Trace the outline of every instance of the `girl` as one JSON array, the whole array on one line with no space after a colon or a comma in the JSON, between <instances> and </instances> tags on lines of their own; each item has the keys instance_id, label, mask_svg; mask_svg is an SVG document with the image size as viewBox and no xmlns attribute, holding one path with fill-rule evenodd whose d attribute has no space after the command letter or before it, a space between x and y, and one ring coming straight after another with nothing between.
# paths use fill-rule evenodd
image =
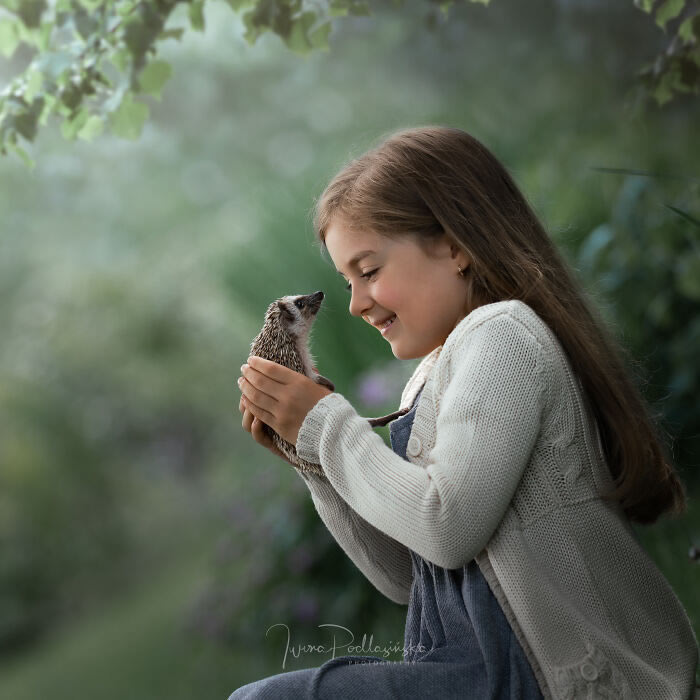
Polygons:
<instances>
[{"instance_id":1,"label":"girl","mask_svg":"<svg viewBox=\"0 0 700 700\"><path fill-rule=\"evenodd\" d=\"M419 698L688 700L694 696L699 646L686 613L671 587L638 542L630 522L653 523L662 513L682 514L686 496L643 399L627 373L621 351L504 166L477 140L457 128L427 127L400 130L345 167L327 187L317 204L314 231L351 293L350 312L378 328L398 359L423 358L403 390L399 407L411 409L390 424L391 450L342 395L278 364L253 356L241 370L243 426L260 443L273 450L260 428L265 422L294 445L302 458L321 465L325 476L302 473L320 517L356 566L388 599L407 606L403 662L371 664L380 657L339 656L318 667L278 674L238 688L229 698Z\"/></svg>"}]
</instances>

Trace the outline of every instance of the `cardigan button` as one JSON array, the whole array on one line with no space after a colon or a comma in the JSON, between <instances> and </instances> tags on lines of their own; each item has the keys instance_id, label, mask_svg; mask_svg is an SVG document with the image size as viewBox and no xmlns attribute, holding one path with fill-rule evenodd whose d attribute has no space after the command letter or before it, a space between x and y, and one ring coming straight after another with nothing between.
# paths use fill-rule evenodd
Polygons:
<instances>
[{"instance_id":1,"label":"cardigan button","mask_svg":"<svg viewBox=\"0 0 700 700\"><path fill-rule=\"evenodd\" d=\"M411 436L408 441L407 446L407 451L411 456L415 456L419 454L422 448L421 442L419 438L415 436Z\"/></svg>"},{"instance_id":2,"label":"cardigan button","mask_svg":"<svg viewBox=\"0 0 700 700\"><path fill-rule=\"evenodd\" d=\"M582 677L587 681L593 681L597 679L598 675L598 670L591 662L585 662L581 665L580 669Z\"/></svg>"}]
</instances>

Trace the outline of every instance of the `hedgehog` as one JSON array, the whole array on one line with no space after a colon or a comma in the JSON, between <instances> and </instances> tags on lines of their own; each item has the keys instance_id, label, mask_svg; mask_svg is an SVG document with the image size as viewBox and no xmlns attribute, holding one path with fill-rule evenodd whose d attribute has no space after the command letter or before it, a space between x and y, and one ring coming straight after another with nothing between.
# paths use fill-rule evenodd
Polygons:
<instances>
[{"instance_id":1,"label":"hedgehog","mask_svg":"<svg viewBox=\"0 0 700 700\"><path fill-rule=\"evenodd\" d=\"M302 374L335 392L335 386L330 380L318 373L309 348L309 334L324 297L322 290L308 295L291 295L282 297L269 304L262 329L252 342L250 354L273 361ZM274 444L299 470L324 475L320 465L311 463L298 456L294 445L285 440L267 424L263 424L263 430L271 439ZM392 420L406 413L409 409L405 408L381 417L367 419L371 427L383 426Z\"/></svg>"}]
</instances>

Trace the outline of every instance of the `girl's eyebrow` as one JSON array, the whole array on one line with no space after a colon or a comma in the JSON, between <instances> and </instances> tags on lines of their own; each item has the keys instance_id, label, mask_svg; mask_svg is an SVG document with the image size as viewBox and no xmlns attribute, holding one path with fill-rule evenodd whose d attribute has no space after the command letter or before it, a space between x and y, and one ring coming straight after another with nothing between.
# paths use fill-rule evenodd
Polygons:
<instances>
[{"instance_id":1,"label":"girl's eyebrow","mask_svg":"<svg viewBox=\"0 0 700 700\"><path fill-rule=\"evenodd\" d=\"M350 268L354 267L360 260L369 255L375 253L375 251L367 249L359 252L349 261L348 266ZM344 275L340 270L336 270L337 274L344 277Z\"/></svg>"}]
</instances>

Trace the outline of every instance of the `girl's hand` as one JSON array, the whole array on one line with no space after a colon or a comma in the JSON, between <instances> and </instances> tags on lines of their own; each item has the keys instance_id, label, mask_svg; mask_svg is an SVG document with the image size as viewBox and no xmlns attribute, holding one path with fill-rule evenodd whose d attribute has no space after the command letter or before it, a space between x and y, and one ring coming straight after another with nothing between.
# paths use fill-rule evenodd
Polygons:
<instances>
[{"instance_id":1,"label":"girl's hand","mask_svg":"<svg viewBox=\"0 0 700 700\"><path fill-rule=\"evenodd\" d=\"M299 430L306 416L319 400L331 392L329 388L318 384L308 377L275 362L252 355L241 369L243 376L238 382L241 390L246 399L246 408L253 416L269 426L291 444L296 445Z\"/></svg>"},{"instance_id":2,"label":"girl's hand","mask_svg":"<svg viewBox=\"0 0 700 700\"><path fill-rule=\"evenodd\" d=\"M247 403L243 395L239 403L239 409L243 414L242 425L243 429L250 433L256 442L265 447L291 465L295 467L297 466L287 458L272 441L269 435L263 429L263 422L253 416L253 414L247 408Z\"/></svg>"}]
</instances>

